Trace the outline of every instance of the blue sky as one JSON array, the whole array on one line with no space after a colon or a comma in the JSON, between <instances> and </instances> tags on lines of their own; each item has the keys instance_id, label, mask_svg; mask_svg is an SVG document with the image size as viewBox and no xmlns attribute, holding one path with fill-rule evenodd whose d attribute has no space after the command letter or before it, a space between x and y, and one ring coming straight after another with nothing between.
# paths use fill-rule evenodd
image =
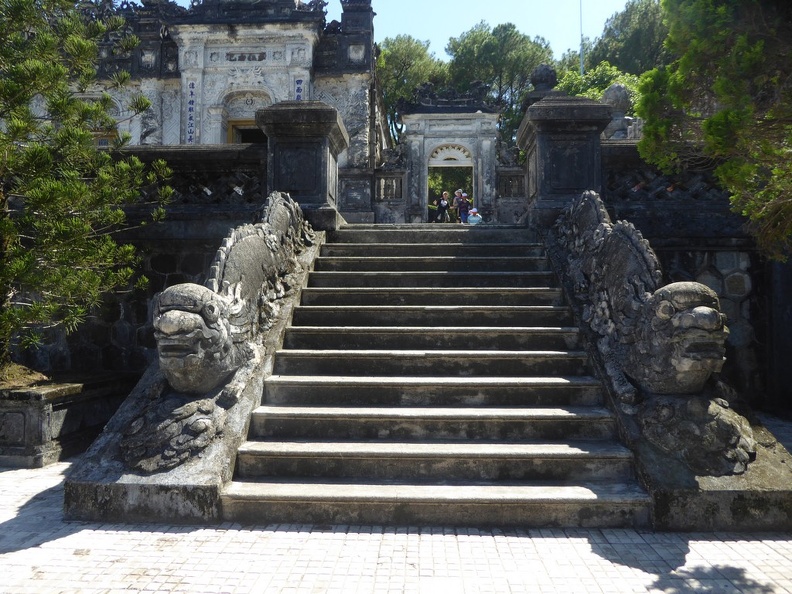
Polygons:
<instances>
[{"instance_id":1,"label":"blue sky","mask_svg":"<svg viewBox=\"0 0 792 594\"><path fill-rule=\"evenodd\" d=\"M444 49L449 38L458 36L483 20L491 26L508 22L514 23L520 31L532 37L541 36L549 41L557 59L568 49L580 47L580 9L582 3L583 35L593 39L601 35L605 21L615 13L623 10L627 0L373 0L374 11L378 14L375 18L375 40L379 42L388 37L394 37L399 34L407 34L422 41L430 40L430 49L439 59L447 59ZM341 19L341 0L328 0L328 20Z\"/></svg>"},{"instance_id":2,"label":"blue sky","mask_svg":"<svg viewBox=\"0 0 792 594\"><path fill-rule=\"evenodd\" d=\"M502 23L513 22L520 31L532 37L541 36L550 42L556 58L560 58L567 49L579 47L581 26L581 5L583 34L593 40L601 34L605 21L615 13L623 10L627 0L373 0L374 11L378 14L375 18L375 41L379 42L386 38L406 33L422 41L430 41L430 50L436 57L444 60L448 58L444 50L449 38L457 37L483 20L493 27ZM340 20L342 10L340 0L328 0L328 20ZM189 0L175 0L182 6L189 6Z\"/></svg>"}]
</instances>

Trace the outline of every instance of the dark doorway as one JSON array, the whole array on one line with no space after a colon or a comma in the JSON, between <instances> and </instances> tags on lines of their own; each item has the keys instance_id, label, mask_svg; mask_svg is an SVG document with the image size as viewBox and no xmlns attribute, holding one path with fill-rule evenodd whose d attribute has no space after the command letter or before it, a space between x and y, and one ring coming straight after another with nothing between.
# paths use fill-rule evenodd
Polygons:
<instances>
[{"instance_id":1,"label":"dark doorway","mask_svg":"<svg viewBox=\"0 0 792 594\"><path fill-rule=\"evenodd\" d=\"M473 177L473 167L431 167L428 171L428 220L433 221L436 217L436 210L433 203L441 196L443 191L448 191L450 199L453 201L454 193L457 189L461 189L472 197ZM452 222L455 222L457 214L455 210L450 210Z\"/></svg>"},{"instance_id":2,"label":"dark doorway","mask_svg":"<svg viewBox=\"0 0 792 594\"><path fill-rule=\"evenodd\" d=\"M262 130L253 128L236 128L236 134L237 136L236 143L264 143L267 141L267 137Z\"/></svg>"}]
</instances>

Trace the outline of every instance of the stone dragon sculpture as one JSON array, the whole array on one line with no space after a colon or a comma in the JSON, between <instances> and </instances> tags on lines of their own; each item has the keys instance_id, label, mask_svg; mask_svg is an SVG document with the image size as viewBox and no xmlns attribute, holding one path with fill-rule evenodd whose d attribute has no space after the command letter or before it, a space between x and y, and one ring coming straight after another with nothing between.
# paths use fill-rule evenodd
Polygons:
<instances>
[{"instance_id":1,"label":"stone dragon sculpture","mask_svg":"<svg viewBox=\"0 0 792 594\"><path fill-rule=\"evenodd\" d=\"M717 295L707 286L694 282L677 282L663 286L661 268L653 250L633 225L625 221L612 222L598 194L590 191L582 194L559 218L550 235L558 251L565 257L566 273L575 298L582 306L582 318L597 338L597 347L606 372L617 394L622 410L636 419L642 438L666 453L682 461L698 474L716 475L743 473L755 457L756 447L750 423L728 406L735 393L716 377L723 365L728 332Z\"/></svg>"},{"instance_id":2,"label":"stone dragon sculpture","mask_svg":"<svg viewBox=\"0 0 792 594\"><path fill-rule=\"evenodd\" d=\"M296 266L296 255L314 241L314 236L299 207L287 194L275 192L268 197L258 224L233 228L217 252L204 285L188 283L172 286L155 296L153 303L153 324L161 376L149 391L146 403L125 431L120 443L121 457L129 468L146 473L158 472L178 466L207 447L222 432L227 411L236 404L239 394L260 357L259 336L270 326L279 309L278 301L290 290L288 276Z\"/></svg>"}]
</instances>

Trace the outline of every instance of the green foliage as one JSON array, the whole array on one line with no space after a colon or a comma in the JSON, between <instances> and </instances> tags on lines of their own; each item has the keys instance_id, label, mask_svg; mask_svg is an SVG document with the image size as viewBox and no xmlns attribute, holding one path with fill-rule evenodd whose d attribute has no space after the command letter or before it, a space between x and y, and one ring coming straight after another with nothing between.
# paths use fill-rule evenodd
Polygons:
<instances>
[{"instance_id":1,"label":"green foliage","mask_svg":"<svg viewBox=\"0 0 792 594\"><path fill-rule=\"evenodd\" d=\"M500 24L493 28L483 21L458 37L449 39L446 51L451 57L449 68L449 84L459 92L469 91L476 82L483 82L490 86L490 98L501 111L500 129L503 140L513 146L517 129L522 119L521 104L530 89L530 75L537 66L554 62L549 42L540 37L531 38L517 30L513 23Z\"/></svg>"},{"instance_id":2,"label":"green foliage","mask_svg":"<svg viewBox=\"0 0 792 594\"><path fill-rule=\"evenodd\" d=\"M125 221L122 205L140 200L140 187L155 184L170 174L165 164L157 163L149 173L137 158L118 159L96 148L96 136L115 135L116 123L108 113L113 101L96 83L97 42L120 31L124 20L89 18L67 0L0 0L0 135L0 364L7 363L14 340L24 346L36 344L42 331L56 326L72 332L107 292L129 287L138 259L132 246L115 243L113 235ZM149 104L135 97L131 109L138 112ZM80 98L83 91L91 91L93 99ZM169 190L162 188L160 198L166 198Z\"/></svg>"},{"instance_id":3,"label":"green foliage","mask_svg":"<svg viewBox=\"0 0 792 594\"><path fill-rule=\"evenodd\" d=\"M455 189L462 189L470 195L473 181L472 178L472 168L468 167L443 167L429 169L428 186L428 198L430 203L434 200L440 197L443 191L449 191L450 199L453 201Z\"/></svg>"},{"instance_id":4,"label":"green foliage","mask_svg":"<svg viewBox=\"0 0 792 594\"><path fill-rule=\"evenodd\" d=\"M678 59L666 67L648 72L641 80L642 98L636 111L645 121L643 139L639 147L645 158L667 170L712 165L722 185L730 192L733 208L746 216L761 248L770 256L784 259L792 247L792 205L789 198L792 185L792 63L792 4L785 0L663 0L662 4L669 28L667 47Z\"/></svg>"},{"instance_id":5,"label":"green foliage","mask_svg":"<svg viewBox=\"0 0 792 594\"><path fill-rule=\"evenodd\" d=\"M563 78L568 71L574 71L580 73L580 47L572 49L568 49L563 53L561 58L556 62L555 67L559 80ZM584 63L584 72L590 68L591 62L590 57L593 47L593 43L588 37L584 37L583 41Z\"/></svg>"},{"instance_id":6,"label":"green foliage","mask_svg":"<svg viewBox=\"0 0 792 594\"><path fill-rule=\"evenodd\" d=\"M447 66L428 51L429 42L417 40L409 35L400 35L394 38L386 38L380 45L380 52L377 62L377 74L383 94L383 98L392 139L397 142L403 129L399 119L398 106L401 101L410 101L413 97L415 89L425 82L431 82L439 86L444 85L447 73Z\"/></svg>"},{"instance_id":7,"label":"green foliage","mask_svg":"<svg viewBox=\"0 0 792 594\"><path fill-rule=\"evenodd\" d=\"M625 73L639 75L653 68L667 64L671 56L663 44L669 32L663 20L663 13L660 0L628 0L623 10L615 14L606 21L602 35L596 41L588 54L586 69L605 60Z\"/></svg>"},{"instance_id":8,"label":"green foliage","mask_svg":"<svg viewBox=\"0 0 792 594\"><path fill-rule=\"evenodd\" d=\"M639 95L639 77L621 71L607 62L601 62L592 69L587 71L581 76L579 70L568 70L563 76L555 88L573 96L583 96L596 100L600 100L605 90L613 84L622 84L629 92L633 106ZM632 114L631 110L628 114Z\"/></svg>"}]
</instances>

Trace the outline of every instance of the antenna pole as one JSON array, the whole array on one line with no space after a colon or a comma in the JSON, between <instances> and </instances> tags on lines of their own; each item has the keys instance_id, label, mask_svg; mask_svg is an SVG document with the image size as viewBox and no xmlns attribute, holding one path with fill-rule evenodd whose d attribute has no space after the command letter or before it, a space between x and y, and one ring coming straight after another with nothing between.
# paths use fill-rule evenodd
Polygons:
<instances>
[{"instance_id":1,"label":"antenna pole","mask_svg":"<svg viewBox=\"0 0 792 594\"><path fill-rule=\"evenodd\" d=\"M583 25L582 0L580 0L580 50L579 54L580 58L580 70L581 78L584 74L584 48Z\"/></svg>"}]
</instances>

